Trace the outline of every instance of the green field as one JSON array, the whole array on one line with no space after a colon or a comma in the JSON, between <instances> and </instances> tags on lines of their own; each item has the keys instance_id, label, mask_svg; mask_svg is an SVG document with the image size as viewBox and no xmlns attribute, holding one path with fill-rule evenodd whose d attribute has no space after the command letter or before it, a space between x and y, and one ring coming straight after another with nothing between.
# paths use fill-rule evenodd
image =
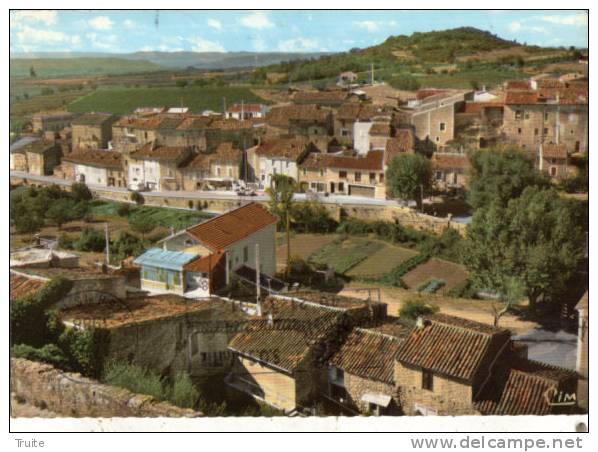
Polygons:
<instances>
[{"instance_id":1,"label":"green field","mask_svg":"<svg viewBox=\"0 0 598 452\"><path fill-rule=\"evenodd\" d=\"M188 107L195 113L207 109L218 111L222 110L222 101L224 97L228 105L243 100L247 102L267 102L254 94L250 89L243 87L203 87L189 86L184 88L176 87L105 89L99 90L83 98L73 101L68 107L69 111L76 113L95 111L107 112L117 114L127 114L139 107L162 106L177 106L181 104Z\"/></svg>"},{"instance_id":2,"label":"green field","mask_svg":"<svg viewBox=\"0 0 598 452\"><path fill-rule=\"evenodd\" d=\"M380 278L405 261L417 255L417 251L385 243L382 248L372 254L348 271L347 275L353 277L358 277L372 279Z\"/></svg>"},{"instance_id":3,"label":"green field","mask_svg":"<svg viewBox=\"0 0 598 452\"><path fill-rule=\"evenodd\" d=\"M382 242L359 238L352 237L345 239L337 239L327 245L311 256L310 260L316 264L325 265L334 268L337 273L344 274L364 260L384 247Z\"/></svg>"},{"instance_id":4,"label":"green field","mask_svg":"<svg viewBox=\"0 0 598 452\"><path fill-rule=\"evenodd\" d=\"M37 77L54 77L79 75L94 75L123 74L141 72L148 72L164 70L165 68L156 64L143 60L130 60L119 58L94 58L80 57L78 58L58 58L10 59L10 77L29 77L31 68L33 67Z\"/></svg>"},{"instance_id":5,"label":"green field","mask_svg":"<svg viewBox=\"0 0 598 452\"><path fill-rule=\"evenodd\" d=\"M213 215L205 212L199 212L157 207L153 206L140 206L130 205L131 209L130 217L140 217L150 221L158 227L163 227L168 228L172 227L176 230L180 230L201 222L209 218L213 217ZM125 203L106 201L94 201L91 210L92 214L97 217L118 217L118 208Z\"/></svg>"}]
</instances>

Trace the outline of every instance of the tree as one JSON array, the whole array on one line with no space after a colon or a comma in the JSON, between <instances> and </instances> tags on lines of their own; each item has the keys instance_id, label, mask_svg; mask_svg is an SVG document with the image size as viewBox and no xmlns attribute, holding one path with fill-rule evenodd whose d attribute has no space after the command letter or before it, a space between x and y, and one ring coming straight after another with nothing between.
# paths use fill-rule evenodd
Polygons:
<instances>
[{"instance_id":1,"label":"tree","mask_svg":"<svg viewBox=\"0 0 598 452\"><path fill-rule=\"evenodd\" d=\"M31 77L35 78L37 75L35 70L33 66L31 66L30 69L30 77Z\"/></svg>"},{"instance_id":2,"label":"tree","mask_svg":"<svg viewBox=\"0 0 598 452\"><path fill-rule=\"evenodd\" d=\"M526 187L533 186L541 188L549 187L549 182L541 172L535 169L532 162L522 152L515 148L509 148L504 150L495 149L475 152L471 157L472 172L469 182L468 200L474 209L489 205L496 200L501 206L506 206L510 200L518 197Z\"/></svg>"},{"instance_id":3,"label":"tree","mask_svg":"<svg viewBox=\"0 0 598 452\"><path fill-rule=\"evenodd\" d=\"M143 239L145 239L145 235L153 230L157 226L154 222L148 218L140 215L131 215L128 220L129 224L133 230L141 234Z\"/></svg>"},{"instance_id":4,"label":"tree","mask_svg":"<svg viewBox=\"0 0 598 452\"><path fill-rule=\"evenodd\" d=\"M269 206L270 210L278 219L278 226L286 228L287 248L287 260L286 271L288 275L290 268L291 259L290 238L290 218L294 205L293 197L297 187L295 180L292 178L282 174L276 174L272 177L271 186L266 191L269 197Z\"/></svg>"},{"instance_id":5,"label":"tree","mask_svg":"<svg viewBox=\"0 0 598 452\"><path fill-rule=\"evenodd\" d=\"M45 214L45 218L55 225L60 229L63 224L71 220L71 216L73 212L74 203L70 200L63 198L62 199L54 200L49 206Z\"/></svg>"},{"instance_id":6,"label":"tree","mask_svg":"<svg viewBox=\"0 0 598 452\"><path fill-rule=\"evenodd\" d=\"M395 88L400 90L415 91L420 88L420 83L416 78L409 74L402 74L391 78L388 82L391 86Z\"/></svg>"},{"instance_id":7,"label":"tree","mask_svg":"<svg viewBox=\"0 0 598 452\"><path fill-rule=\"evenodd\" d=\"M582 259L585 240L584 227L571 202L560 198L555 189L545 190L535 187L527 187L519 198L512 199L505 208L498 198L491 206L478 208L467 228L464 261L471 273L471 279L477 287L495 291L503 299L510 297L509 292L516 282L521 284L523 294L528 298L530 311L534 312L538 301L550 301L563 289Z\"/></svg>"},{"instance_id":8,"label":"tree","mask_svg":"<svg viewBox=\"0 0 598 452\"><path fill-rule=\"evenodd\" d=\"M85 183L80 182L72 184L71 189L71 193L73 197L76 201L90 201L93 197L91 192Z\"/></svg>"},{"instance_id":9,"label":"tree","mask_svg":"<svg viewBox=\"0 0 598 452\"><path fill-rule=\"evenodd\" d=\"M391 161L386 174L386 183L388 196L405 199L416 200L419 209L421 209L424 194L432 188L432 169L430 160L418 154L402 154L397 156Z\"/></svg>"}]
</instances>

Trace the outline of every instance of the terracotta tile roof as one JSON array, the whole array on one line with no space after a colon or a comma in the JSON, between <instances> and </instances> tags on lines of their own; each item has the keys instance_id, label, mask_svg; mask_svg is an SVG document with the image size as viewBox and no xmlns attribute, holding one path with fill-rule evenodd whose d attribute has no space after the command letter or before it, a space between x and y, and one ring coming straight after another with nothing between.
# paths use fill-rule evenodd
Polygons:
<instances>
[{"instance_id":1,"label":"terracotta tile roof","mask_svg":"<svg viewBox=\"0 0 598 452\"><path fill-rule=\"evenodd\" d=\"M252 129L256 125L261 123L261 120L255 119L238 120L236 119L213 119L208 128L210 129L233 130Z\"/></svg>"},{"instance_id":2,"label":"terracotta tile roof","mask_svg":"<svg viewBox=\"0 0 598 452\"><path fill-rule=\"evenodd\" d=\"M355 328L343 343L337 352L333 354L329 362L333 365L342 369L347 373L361 377L394 385L394 365L396 354L402 341L400 337L385 334L373 329ZM407 335L410 328L405 327Z\"/></svg>"},{"instance_id":3,"label":"terracotta tile roof","mask_svg":"<svg viewBox=\"0 0 598 452\"><path fill-rule=\"evenodd\" d=\"M271 108L266 116L266 123L274 127L288 127L291 121L309 121L317 123L326 123L329 119L331 113L330 109L323 108L317 105L307 104L309 105L290 105Z\"/></svg>"},{"instance_id":4,"label":"terracotta tile roof","mask_svg":"<svg viewBox=\"0 0 598 452\"><path fill-rule=\"evenodd\" d=\"M433 96L440 94L443 94L447 91L443 89L421 89L416 92L416 99L421 100Z\"/></svg>"},{"instance_id":5,"label":"terracotta tile roof","mask_svg":"<svg viewBox=\"0 0 598 452\"><path fill-rule=\"evenodd\" d=\"M91 150L75 149L74 151L63 158L64 161L69 161L74 163L99 167L106 168L115 168L122 169L122 156L120 152L103 150Z\"/></svg>"},{"instance_id":6,"label":"terracotta tile roof","mask_svg":"<svg viewBox=\"0 0 598 452\"><path fill-rule=\"evenodd\" d=\"M251 235L269 225L277 222L277 218L259 204L253 202L218 216L192 227L187 229L187 232L209 247L213 250L220 250Z\"/></svg>"},{"instance_id":7,"label":"terracotta tile roof","mask_svg":"<svg viewBox=\"0 0 598 452\"><path fill-rule=\"evenodd\" d=\"M327 348L327 341L330 336L336 336L337 326L343 316L343 311L270 297L264 302L262 307L263 317L257 318L249 324L245 330L234 337L229 344L230 349L243 355L263 362L292 374L311 351L316 355L315 359L328 357Z\"/></svg>"},{"instance_id":8,"label":"terracotta tile roof","mask_svg":"<svg viewBox=\"0 0 598 452\"><path fill-rule=\"evenodd\" d=\"M310 103L337 103L342 102L348 97L347 92L340 90L336 90L332 91L298 91L293 97L293 102Z\"/></svg>"},{"instance_id":9,"label":"terracotta tile roof","mask_svg":"<svg viewBox=\"0 0 598 452\"><path fill-rule=\"evenodd\" d=\"M131 153L130 155L132 158L141 160L145 159L167 161L181 161L191 153L191 148L186 146L163 146L157 145L153 142L146 144L138 150Z\"/></svg>"},{"instance_id":10,"label":"terracotta tile roof","mask_svg":"<svg viewBox=\"0 0 598 452\"><path fill-rule=\"evenodd\" d=\"M224 142L219 144L214 153L209 155L210 162L230 163L232 164L240 162L242 154L240 150L234 147L232 142Z\"/></svg>"},{"instance_id":11,"label":"terracotta tile roof","mask_svg":"<svg viewBox=\"0 0 598 452\"><path fill-rule=\"evenodd\" d=\"M193 171L202 170L209 171L210 159L210 154L198 153L192 157L182 169L184 171L188 170Z\"/></svg>"},{"instance_id":12,"label":"terracotta tile roof","mask_svg":"<svg viewBox=\"0 0 598 452\"><path fill-rule=\"evenodd\" d=\"M566 145L560 144L562 145L550 144L542 144L542 154L543 158L547 158L566 159L568 155Z\"/></svg>"},{"instance_id":13,"label":"terracotta tile roof","mask_svg":"<svg viewBox=\"0 0 598 452\"><path fill-rule=\"evenodd\" d=\"M449 377L471 382L479 371L488 371L480 367L488 365L503 345L509 341L510 335L509 331L451 316L441 314L437 314L426 317L423 328L414 328L410 335L402 344L397 355L397 360L406 365L421 368Z\"/></svg>"},{"instance_id":14,"label":"terracotta tile roof","mask_svg":"<svg viewBox=\"0 0 598 452\"><path fill-rule=\"evenodd\" d=\"M354 121L358 120L363 121L368 121L378 116L385 116L390 117L392 114L392 108L384 106L376 106L368 104L353 103L345 103L338 107L336 114L337 119L343 120Z\"/></svg>"},{"instance_id":15,"label":"terracotta tile roof","mask_svg":"<svg viewBox=\"0 0 598 452\"><path fill-rule=\"evenodd\" d=\"M99 126L103 124L107 121L111 120L116 117L109 113L86 113L72 120L72 126L79 125L84 125Z\"/></svg>"},{"instance_id":16,"label":"terracotta tile roof","mask_svg":"<svg viewBox=\"0 0 598 452\"><path fill-rule=\"evenodd\" d=\"M177 126L177 130L202 130L208 127L212 119L208 117L202 116L192 116L184 118L182 122Z\"/></svg>"},{"instance_id":17,"label":"terracotta tile roof","mask_svg":"<svg viewBox=\"0 0 598 452\"><path fill-rule=\"evenodd\" d=\"M224 255L224 251L219 250L207 256L201 256L194 260L184 265L184 270L194 272L210 273L214 268L220 264L220 262Z\"/></svg>"},{"instance_id":18,"label":"terracotta tile roof","mask_svg":"<svg viewBox=\"0 0 598 452\"><path fill-rule=\"evenodd\" d=\"M370 151L364 156L346 156L326 154L310 153L300 165L303 168L317 169L322 168L349 169L379 171L383 170L383 165L384 151Z\"/></svg>"},{"instance_id":19,"label":"terracotta tile roof","mask_svg":"<svg viewBox=\"0 0 598 452\"><path fill-rule=\"evenodd\" d=\"M32 295L35 293L48 282L48 280L15 272L10 270L9 295L10 300L15 300L27 296Z\"/></svg>"},{"instance_id":20,"label":"terracotta tile roof","mask_svg":"<svg viewBox=\"0 0 598 452\"><path fill-rule=\"evenodd\" d=\"M509 105L526 104L534 104L538 102L538 93L534 91L529 90L525 91L507 91L505 99L505 104Z\"/></svg>"},{"instance_id":21,"label":"terracotta tile roof","mask_svg":"<svg viewBox=\"0 0 598 452\"><path fill-rule=\"evenodd\" d=\"M179 116L171 116L164 114L153 114L155 115L131 116L127 116L120 119L113 125L117 127L127 127L143 129L176 129L185 119Z\"/></svg>"},{"instance_id":22,"label":"terracotta tile roof","mask_svg":"<svg viewBox=\"0 0 598 452\"><path fill-rule=\"evenodd\" d=\"M505 85L507 90L527 90L531 88L529 80L508 80Z\"/></svg>"},{"instance_id":23,"label":"terracotta tile roof","mask_svg":"<svg viewBox=\"0 0 598 452\"><path fill-rule=\"evenodd\" d=\"M390 138L386 143L385 156L385 164L388 165L394 157L402 153L414 151L415 143L415 135L411 129L400 129L396 131L395 137Z\"/></svg>"},{"instance_id":24,"label":"terracotta tile roof","mask_svg":"<svg viewBox=\"0 0 598 452\"><path fill-rule=\"evenodd\" d=\"M256 154L262 157L278 157L296 160L303 156L310 146L310 142L305 138L301 137L295 138L282 138L266 141L260 144L256 149Z\"/></svg>"},{"instance_id":25,"label":"terracotta tile roof","mask_svg":"<svg viewBox=\"0 0 598 452\"><path fill-rule=\"evenodd\" d=\"M542 363L517 357L507 352L493 372L492 376L474 402L474 407L486 415L544 415L553 413L559 409L549 404L550 396L552 392L561 390L567 393L575 393L576 373L567 369L559 368Z\"/></svg>"},{"instance_id":26,"label":"terracotta tile roof","mask_svg":"<svg viewBox=\"0 0 598 452\"><path fill-rule=\"evenodd\" d=\"M468 156L464 154L438 153L434 153L431 159L434 168L443 169L462 169L466 170L470 168L470 164Z\"/></svg>"}]
</instances>

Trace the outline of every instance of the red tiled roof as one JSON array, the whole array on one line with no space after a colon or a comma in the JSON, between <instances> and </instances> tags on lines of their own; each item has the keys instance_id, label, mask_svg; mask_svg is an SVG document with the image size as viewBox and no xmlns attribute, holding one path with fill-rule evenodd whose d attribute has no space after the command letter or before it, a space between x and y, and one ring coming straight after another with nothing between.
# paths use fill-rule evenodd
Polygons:
<instances>
[{"instance_id":1,"label":"red tiled roof","mask_svg":"<svg viewBox=\"0 0 598 452\"><path fill-rule=\"evenodd\" d=\"M389 384L394 384L394 368L395 356L403 339L398 337L363 328L355 328L330 360L330 364L342 369L347 373Z\"/></svg>"},{"instance_id":2,"label":"red tiled roof","mask_svg":"<svg viewBox=\"0 0 598 452\"><path fill-rule=\"evenodd\" d=\"M231 112L240 113L241 111L245 112L249 112L258 113L262 111L262 105L260 104L254 103L240 104L236 103L231 106L227 109L227 112Z\"/></svg>"},{"instance_id":3,"label":"red tiled roof","mask_svg":"<svg viewBox=\"0 0 598 452\"><path fill-rule=\"evenodd\" d=\"M503 345L509 341L510 335L508 331L480 323L442 314L427 316L422 329L414 328L410 335L402 344L397 355L397 360L404 364L424 369L450 377L471 382L478 372L483 364L489 362Z\"/></svg>"},{"instance_id":4,"label":"red tiled roof","mask_svg":"<svg viewBox=\"0 0 598 452\"><path fill-rule=\"evenodd\" d=\"M241 354L279 368L289 373L293 373L313 349L325 349L324 343L329 335L337 335L336 328L343 314L342 310L335 310L310 304L302 304L288 300L269 298L262 305L263 317L253 320L245 330L234 337L229 344L230 349ZM267 320L270 313L272 317L272 321Z\"/></svg>"},{"instance_id":5,"label":"red tiled roof","mask_svg":"<svg viewBox=\"0 0 598 452\"><path fill-rule=\"evenodd\" d=\"M402 153L414 151L415 141L415 135L411 129L400 129L396 131L395 137L390 138L386 143L385 156L385 164L388 165L394 157Z\"/></svg>"},{"instance_id":6,"label":"red tiled roof","mask_svg":"<svg viewBox=\"0 0 598 452\"><path fill-rule=\"evenodd\" d=\"M9 296L10 300L15 300L27 296L32 295L44 286L48 281L41 278L32 277L11 271L10 273L9 292Z\"/></svg>"},{"instance_id":7,"label":"red tiled roof","mask_svg":"<svg viewBox=\"0 0 598 452\"><path fill-rule=\"evenodd\" d=\"M152 142L146 144L138 150L131 153L130 156L135 159L145 159L169 161L178 161L184 159L191 152L191 148L186 146L160 146Z\"/></svg>"},{"instance_id":8,"label":"red tiled roof","mask_svg":"<svg viewBox=\"0 0 598 452\"><path fill-rule=\"evenodd\" d=\"M267 141L264 142L257 147L255 151L257 155L265 157L282 157L293 160L299 159L304 153L310 144L310 143L306 138L300 137L295 138L280 138Z\"/></svg>"},{"instance_id":9,"label":"red tiled roof","mask_svg":"<svg viewBox=\"0 0 598 452\"><path fill-rule=\"evenodd\" d=\"M510 80L506 82L506 89L509 90L525 90L530 89L530 84L529 80Z\"/></svg>"},{"instance_id":10,"label":"red tiled roof","mask_svg":"<svg viewBox=\"0 0 598 452\"><path fill-rule=\"evenodd\" d=\"M510 104L534 104L538 102L538 93L534 91L529 90L527 91L507 91L505 99L505 104L509 105Z\"/></svg>"},{"instance_id":11,"label":"red tiled roof","mask_svg":"<svg viewBox=\"0 0 598 452\"><path fill-rule=\"evenodd\" d=\"M434 168L445 169L466 169L470 168L470 164L468 156L464 154L435 153L434 153L431 159Z\"/></svg>"},{"instance_id":12,"label":"red tiled roof","mask_svg":"<svg viewBox=\"0 0 598 452\"><path fill-rule=\"evenodd\" d=\"M224 142L219 144L214 153L209 155L209 159L213 162L230 163L236 163L240 161L241 155L241 151L233 146L233 142Z\"/></svg>"},{"instance_id":13,"label":"red tiled roof","mask_svg":"<svg viewBox=\"0 0 598 452\"><path fill-rule=\"evenodd\" d=\"M547 144L542 145L542 157L547 158L566 159L568 154L567 153L567 148L565 145Z\"/></svg>"},{"instance_id":14,"label":"red tiled roof","mask_svg":"<svg viewBox=\"0 0 598 452\"><path fill-rule=\"evenodd\" d=\"M74 163L99 167L106 168L113 168L122 169L122 156L120 152L103 150L89 150L77 149L63 158L64 161L69 161Z\"/></svg>"},{"instance_id":15,"label":"red tiled roof","mask_svg":"<svg viewBox=\"0 0 598 452\"><path fill-rule=\"evenodd\" d=\"M420 100L433 96L440 94L442 94L446 92L446 90L440 89L421 89L417 91L416 96L417 99Z\"/></svg>"},{"instance_id":16,"label":"red tiled roof","mask_svg":"<svg viewBox=\"0 0 598 452\"><path fill-rule=\"evenodd\" d=\"M317 105L307 104L309 105L290 105L271 108L266 116L266 122L273 127L288 127L290 121L312 121L316 123L324 123L328 120L331 113L331 109L323 108Z\"/></svg>"},{"instance_id":17,"label":"red tiled roof","mask_svg":"<svg viewBox=\"0 0 598 452\"><path fill-rule=\"evenodd\" d=\"M383 165L384 151L370 151L364 156L343 156L327 154L310 153L300 165L302 167L315 169L320 168L354 169L359 170L366 170L379 171L383 169Z\"/></svg>"},{"instance_id":18,"label":"red tiled roof","mask_svg":"<svg viewBox=\"0 0 598 452\"><path fill-rule=\"evenodd\" d=\"M224 251L219 250L207 256L201 256L194 260L184 265L184 270L194 272L207 273L211 273L212 270L219 265L220 261L224 255Z\"/></svg>"},{"instance_id":19,"label":"red tiled roof","mask_svg":"<svg viewBox=\"0 0 598 452\"><path fill-rule=\"evenodd\" d=\"M220 250L251 235L269 225L277 222L277 218L259 204L253 202L243 206L187 229L187 232L209 247L214 250Z\"/></svg>"},{"instance_id":20,"label":"red tiled roof","mask_svg":"<svg viewBox=\"0 0 598 452\"><path fill-rule=\"evenodd\" d=\"M126 116L118 120L113 126L118 127L127 127L143 129L175 129L186 119L180 115L174 116L170 116L166 114L153 114L151 115L140 115Z\"/></svg>"},{"instance_id":21,"label":"red tiled roof","mask_svg":"<svg viewBox=\"0 0 598 452\"><path fill-rule=\"evenodd\" d=\"M525 359L519 358L510 353L506 353L493 373L491 378L484 387L481 394L477 396L474 405L483 415L545 415L555 412L555 407L549 403L552 393L561 390L566 393L575 392L576 373L572 371Z\"/></svg>"},{"instance_id":22,"label":"red tiled roof","mask_svg":"<svg viewBox=\"0 0 598 452\"><path fill-rule=\"evenodd\" d=\"M386 123L374 122L376 123L373 123L369 131L369 135L371 136L375 135L377 136L381 136L390 137L391 131L391 129L390 124Z\"/></svg>"}]
</instances>

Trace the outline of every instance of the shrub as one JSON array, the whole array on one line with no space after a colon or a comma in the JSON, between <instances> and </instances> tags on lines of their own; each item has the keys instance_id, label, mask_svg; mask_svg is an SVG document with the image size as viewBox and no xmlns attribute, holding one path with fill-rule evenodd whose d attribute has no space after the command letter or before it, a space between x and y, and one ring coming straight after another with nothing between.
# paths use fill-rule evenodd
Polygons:
<instances>
[{"instance_id":1,"label":"shrub","mask_svg":"<svg viewBox=\"0 0 598 452\"><path fill-rule=\"evenodd\" d=\"M85 228L80 237L76 240L74 244L74 248L79 251L95 252L99 252L104 251L106 247L105 238L104 234L92 228Z\"/></svg>"},{"instance_id":2,"label":"shrub","mask_svg":"<svg viewBox=\"0 0 598 452\"><path fill-rule=\"evenodd\" d=\"M417 317L433 314L440 309L436 306L432 306L418 299L416 299L407 301L400 309L399 316L402 320L413 321L417 319Z\"/></svg>"},{"instance_id":3,"label":"shrub","mask_svg":"<svg viewBox=\"0 0 598 452\"><path fill-rule=\"evenodd\" d=\"M45 284L36 294L14 300L10 304L10 322L11 344L27 344L36 347L40 347L52 340L54 334L54 330L50 321L51 317L50 308L63 298L72 289L72 282L60 278L56 278Z\"/></svg>"},{"instance_id":4,"label":"shrub","mask_svg":"<svg viewBox=\"0 0 598 452\"><path fill-rule=\"evenodd\" d=\"M193 385L192 381L187 373L179 373L175 378L170 399L177 406L184 408L193 408L198 404L200 393Z\"/></svg>"},{"instance_id":5,"label":"shrub","mask_svg":"<svg viewBox=\"0 0 598 452\"><path fill-rule=\"evenodd\" d=\"M137 205L141 205L144 203L144 199L143 195L136 191L133 191L130 196L131 201L135 202Z\"/></svg>"},{"instance_id":6,"label":"shrub","mask_svg":"<svg viewBox=\"0 0 598 452\"><path fill-rule=\"evenodd\" d=\"M71 193L73 197L76 201L90 201L93 197L91 192L85 183L75 183L71 185Z\"/></svg>"},{"instance_id":7,"label":"shrub","mask_svg":"<svg viewBox=\"0 0 598 452\"><path fill-rule=\"evenodd\" d=\"M445 281L441 280L434 279L430 279L421 284L417 286L417 291L425 293L429 293L429 294L437 292L438 290L446 284Z\"/></svg>"},{"instance_id":8,"label":"shrub","mask_svg":"<svg viewBox=\"0 0 598 452\"><path fill-rule=\"evenodd\" d=\"M142 253L144 249L143 241L137 237L125 231L121 231L118 236L116 240L111 244L111 248L114 254L120 258L124 258L130 256L134 256Z\"/></svg>"},{"instance_id":9,"label":"shrub","mask_svg":"<svg viewBox=\"0 0 598 452\"><path fill-rule=\"evenodd\" d=\"M381 279L381 282L392 285L398 287L406 288L405 284L401 279L404 275L418 266L426 262L430 257L430 255L422 253L411 258L403 262L396 267L390 272Z\"/></svg>"},{"instance_id":10,"label":"shrub","mask_svg":"<svg viewBox=\"0 0 598 452\"><path fill-rule=\"evenodd\" d=\"M158 375L133 364L118 362L107 363L103 378L103 382L125 388L133 392L149 395L160 401L166 400L168 395L165 391L163 379Z\"/></svg>"},{"instance_id":11,"label":"shrub","mask_svg":"<svg viewBox=\"0 0 598 452\"><path fill-rule=\"evenodd\" d=\"M109 337L109 333L106 329L92 328L83 331L72 329L65 329L58 341L60 346L68 356L70 369L81 373L84 375L98 379L101 375L108 346Z\"/></svg>"},{"instance_id":12,"label":"shrub","mask_svg":"<svg viewBox=\"0 0 598 452\"><path fill-rule=\"evenodd\" d=\"M70 250L74 249L74 247L75 239L71 236L66 234L62 234L59 236L58 243L58 247L62 249L66 249Z\"/></svg>"},{"instance_id":13,"label":"shrub","mask_svg":"<svg viewBox=\"0 0 598 452\"><path fill-rule=\"evenodd\" d=\"M393 77L388 81L390 85L397 89L411 91L417 91L420 87L420 83L416 78L409 74L402 74L397 76Z\"/></svg>"},{"instance_id":14,"label":"shrub","mask_svg":"<svg viewBox=\"0 0 598 452\"><path fill-rule=\"evenodd\" d=\"M132 210L130 205L125 203L118 205L117 211L116 211L118 216L123 217L128 217L130 214Z\"/></svg>"},{"instance_id":15,"label":"shrub","mask_svg":"<svg viewBox=\"0 0 598 452\"><path fill-rule=\"evenodd\" d=\"M477 290L473 284L471 280L468 279L452 288L448 293L449 296L459 298L477 298Z\"/></svg>"},{"instance_id":16,"label":"shrub","mask_svg":"<svg viewBox=\"0 0 598 452\"><path fill-rule=\"evenodd\" d=\"M56 344L47 344L40 348L33 347L26 344L18 344L11 347L10 352L11 356L17 358L22 358L35 361L45 362L59 368L64 368L68 361L63 352Z\"/></svg>"}]
</instances>

